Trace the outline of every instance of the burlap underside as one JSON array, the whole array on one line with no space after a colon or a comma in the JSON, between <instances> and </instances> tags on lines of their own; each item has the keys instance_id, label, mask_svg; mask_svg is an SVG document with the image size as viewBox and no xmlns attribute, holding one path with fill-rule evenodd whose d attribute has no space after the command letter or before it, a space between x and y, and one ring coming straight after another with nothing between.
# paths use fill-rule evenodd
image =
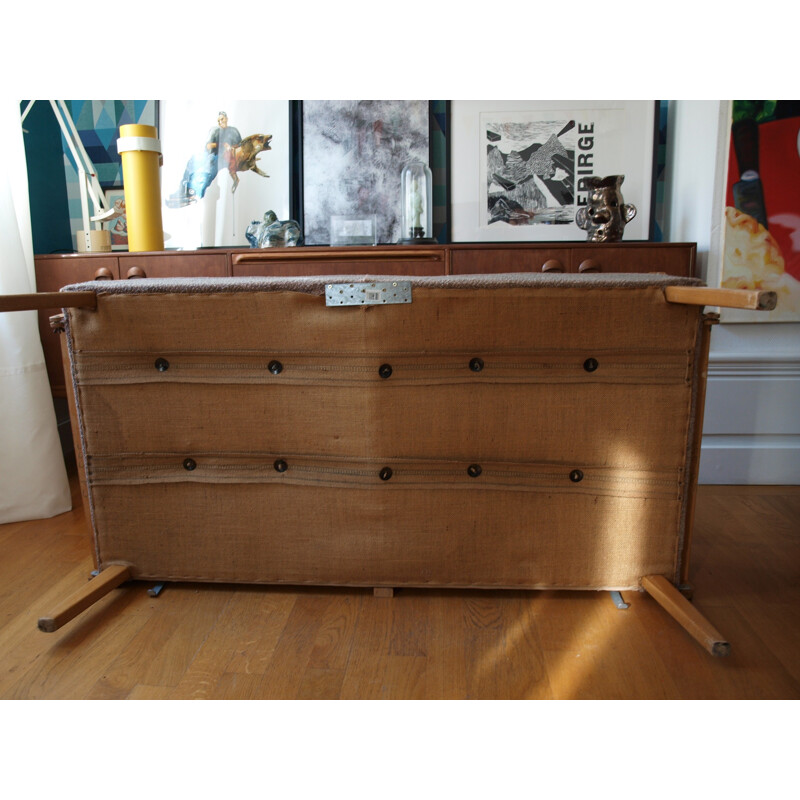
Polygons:
<instances>
[{"instance_id":1,"label":"burlap underside","mask_svg":"<svg viewBox=\"0 0 800 800\"><path fill-rule=\"evenodd\" d=\"M159 291L102 293L96 311L70 308L68 329L97 551L101 564L129 563L136 577L151 579L364 585L631 588L646 574L677 575L684 504L698 309L665 302L659 281L638 285L580 283L481 288L415 285L411 305L327 308L319 294L294 291ZM381 377L380 365L391 365L390 377Z\"/></svg>"}]
</instances>

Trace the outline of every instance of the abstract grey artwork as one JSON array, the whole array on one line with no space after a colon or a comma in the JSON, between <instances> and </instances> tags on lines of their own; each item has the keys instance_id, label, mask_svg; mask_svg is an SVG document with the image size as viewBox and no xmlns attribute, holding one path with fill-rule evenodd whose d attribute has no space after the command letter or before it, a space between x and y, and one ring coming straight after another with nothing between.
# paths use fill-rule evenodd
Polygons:
<instances>
[{"instance_id":1,"label":"abstract grey artwork","mask_svg":"<svg viewBox=\"0 0 800 800\"><path fill-rule=\"evenodd\" d=\"M400 175L405 164L414 159L429 163L429 101L329 101L303 101L303 195L305 244L330 244L330 220L332 216L376 216L378 243L395 243L400 236Z\"/></svg>"}]
</instances>

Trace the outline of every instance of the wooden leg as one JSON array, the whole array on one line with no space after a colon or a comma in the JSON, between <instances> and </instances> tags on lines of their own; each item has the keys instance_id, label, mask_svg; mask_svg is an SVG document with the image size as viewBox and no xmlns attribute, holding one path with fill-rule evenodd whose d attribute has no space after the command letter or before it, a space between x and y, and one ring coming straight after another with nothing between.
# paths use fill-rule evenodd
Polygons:
<instances>
[{"instance_id":1,"label":"wooden leg","mask_svg":"<svg viewBox=\"0 0 800 800\"><path fill-rule=\"evenodd\" d=\"M386 597L391 598L394 594L394 589L390 587L373 587L373 593L375 597Z\"/></svg>"},{"instance_id":2,"label":"wooden leg","mask_svg":"<svg viewBox=\"0 0 800 800\"><path fill-rule=\"evenodd\" d=\"M727 656L730 652L730 645L708 621L681 593L671 582L661 575L645 576L642 580L643 588L710 653L715 656Z\"/></svg>"},{"instance_id":3,"label":"wooden leg","mask_svg":"<svg viewBox=\"0 0 800 800\"><path fill-rule=\"evenodd\" d=\"M38 621L38 629L44 632L53 632L71 620L88 607L127 580L131 577L130 567L122 565L112 565L103 570L84 587L74 593L64 601L51 614L41 617Z\"/></svg>"}]
</instances>

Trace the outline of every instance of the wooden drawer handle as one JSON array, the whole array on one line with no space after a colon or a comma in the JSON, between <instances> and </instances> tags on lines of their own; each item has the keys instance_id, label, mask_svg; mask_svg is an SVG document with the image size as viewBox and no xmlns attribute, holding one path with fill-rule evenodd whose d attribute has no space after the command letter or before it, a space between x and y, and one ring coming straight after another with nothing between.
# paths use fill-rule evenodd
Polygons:
<instances>
[{"instance_id":1,"label":"wooden drawer handle","mask_svg":"<svg viewBox=\"0 0 800 800\"><path fill-rule=\"evenodd\" d=\"M578 269L579 273L592 272L601 272L602 268L600 262L593 259L588 259L580 263Z\"/></svg>"},{"instance_id":2,"label":"wooden drawer handle","mask_svg":"<svg viewBox=\"0 0 800 800\"><path fill-rule=\"evenodd\" d=\"M132 266L128 271L126 277L128 279L142 279L147 277L145 272L141 268L137 266Z\"/></svg>"},{"instance_id":3,"label":"wooden drawer handle","mask_svg":"<svg viewBox=\"0 0 800 800\"><path fill-rule=\"evenodd\" d=\"M114 276L111 270L105 267L101 267L95 272L94 276L94 280L113 280Z\"/></svg>"},{"instance_id":4,"label":"wooden drawer handle","mask_svg":"<svg viewBox=\"0 0 800 800\"><path fill-rule=\"evenodd\" d=\"M556 259L548 259L542 266L542 271L545 272L563 273L565 271L562 263Z\"/></svg>"}]
</instances>

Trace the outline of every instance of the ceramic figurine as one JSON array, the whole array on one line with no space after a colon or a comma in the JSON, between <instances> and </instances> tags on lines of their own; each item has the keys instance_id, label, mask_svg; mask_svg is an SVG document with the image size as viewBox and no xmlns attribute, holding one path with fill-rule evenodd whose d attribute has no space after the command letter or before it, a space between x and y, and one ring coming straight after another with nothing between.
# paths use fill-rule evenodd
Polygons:
<instances>
[{"instance_id":1,"label":"ceramic figurine","mask_svg":"<svg viewBox=\"0 0 800 800\"><path fill-rule=\"evenodd\" d=\"M302 232L297 222L293 220L279 221L276 214L270 210L264 214L263 222L253 221L246 230L245 235L251 247L260 248L302 245L303 239Z\"/></svg>"},{"instance_id":2,"label":"ceramic figurine","mask_svg":"<svg viewBox=\"0 0 800 800\"><path fill-rule=\"evenodd\" d=\"M624 179L624 175L614 175L602 178L595 176L588 179L589 191L587 205L578 210L575 220L578 227L588 232L587 241L596 242L617 242L622 240L625 225L635 217L637 210L633 204L624 204L620 187Z\"/></svg>"}]
</instances>

